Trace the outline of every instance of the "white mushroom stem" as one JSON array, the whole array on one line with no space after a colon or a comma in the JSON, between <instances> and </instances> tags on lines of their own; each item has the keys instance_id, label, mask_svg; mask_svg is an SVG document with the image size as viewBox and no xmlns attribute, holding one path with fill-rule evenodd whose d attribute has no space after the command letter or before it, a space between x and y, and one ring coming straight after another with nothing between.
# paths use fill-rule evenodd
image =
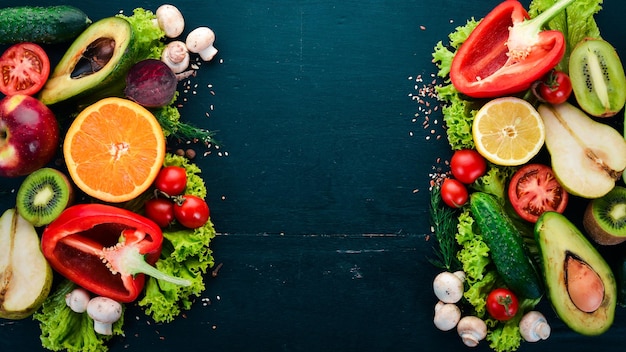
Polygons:
<instances>
[{"instance_id":1,"label":"white mushroom stem","mask_svg":"<svg viewBox=\"0 0 626 352\"><path fill-rule=\"evenodd\" d=\"M463 297L465 274L461 270L454 273L448 272L442 272L437 275L433 281L433 290L438 299L446 303L456 303Z\"/></svg>"},{"instance_id":2,"label":"white mushroom stem","mask_svg":"<svg viewBox=\"0 0 626 352\"><path fill-rule=\"evenodd\" d=\"M439 329L443 331L447 331L451 330L456 327L457 324L461 318L461 312L458 306L450 303L446 303L439 301L435 306L435 313L433 321L435 326Z\"/></svg>"},{"instance_id":3,"label":"white mushroom stem","mask_svg":"<svg viewBox=\"0 0 626 352\"><path fill-rule=\"evenodd\" d=\"M76 288L69 293L65 295L65 299L67 306L73 311L77 313L82 313L86 311L90 297L89 293L83 288Z\"/></svg>"},{"instance_id":4,"label":"white mushroom stem","mask_svg":"<svg viewBox=\"0 0 626 352\"><path fill-rule=\"evenodd\" d=\"M189 33L187 37L185 42L187 47L190 52L199 54L203 61L210 61L217 54L218 50L214 47L215 37L214 31L207 27L198 27Z\"/></svg>"},{"instance_id":5,"label":"white mushroom stem","mask_svg":"<svg viewBox=\"0 0 626 352\"><path fill-rule=\"evenodd\" d=\"M487 327L485 322L481 319L475 316L466 316L461 319L457 325L457 330L458 334L461 338L464 344L469 347L474 347L478 345L480 341L486 337L487 331Z\"/></svg>"},{"instance_id":6,"label":"white mushroom stem","mask_svg":"<svg viewBox=\"0 0 626 352\"><path fill-rule=\"evenodd\" d=\"M180 73L187 69L189 65L190 60L190 56L187 48L184 42L180 41L173 41L169 43L164 49L161 56L161 60L176 74Z\"/></svg>"},{"instance_id":7,"label":"white mushroom stem","mask_svg":"<svg viewBox=\"0 0 626 352\"><path fill-rule=\"evenodd\" d=\"M548 338L551 332L551 328L548 323L547 320L543 314L537 311L530 311L521 318L519 325L520 333L524 340L528 342L536 342L540 340L544 340Z\"/></svg>"},{"instance_id":8,"label":"white mushroom stem","mask_svg":"<svg viewBox=\"0 0 626 352\"><path fill-rule=\"evenodd\" d=\"M122 308L121 304L116 301L106 297L99 296L91 299L88 303L87 312L90 318L94 319L94 329L96 333L104 335L112 335L112 324L121 318Z\"/></svg>"},{"instance_id":9,"label":"white mushroom stem","mask_svg":"<svg viewBox=\"0 0 626 352\"><path fill-rule=\"evenodd\" d=\"M172 5L165 4L158 7L155 14L158 25L164 32L166 37L171 38L175 38L181 35L184 29L185 22L182 14L179 9Z\"/></svg>"}]
</instances>

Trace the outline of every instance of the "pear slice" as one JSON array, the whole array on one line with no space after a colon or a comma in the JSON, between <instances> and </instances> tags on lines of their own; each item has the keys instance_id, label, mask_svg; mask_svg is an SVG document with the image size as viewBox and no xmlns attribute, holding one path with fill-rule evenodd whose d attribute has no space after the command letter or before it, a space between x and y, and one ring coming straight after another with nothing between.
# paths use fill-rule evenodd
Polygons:
<instances>
[{"instance_id":1,"label":"pear slice","mask_svg":"<svg viewBox=\"0 0 626 352\"><path fill-rule=\"evenodd\" d=\"M17 213L13 207L5 211L0 218L0 318L11 319L23 319L33 314L48 296L52 284L53 274L52 270L41 250L39 237L34 226Z\"/></svg>"},{"instance_id":2,"label":"pear slice","mask_svg":"<svg viewBox=\"0 0 626 352\"><path fill-rule=\"evenodd\" d=\"M615 187L615 181L621 177L626 165L626 141L620 132L608 125L595 121L584 112L576 107L568 103L556 105L544 104L538 107L538 111L544 121L545 131L545 144L551 157L552 167L556 177L564 188L571 194L590 199L602 197Z\"/></svg>"}]
</instances>

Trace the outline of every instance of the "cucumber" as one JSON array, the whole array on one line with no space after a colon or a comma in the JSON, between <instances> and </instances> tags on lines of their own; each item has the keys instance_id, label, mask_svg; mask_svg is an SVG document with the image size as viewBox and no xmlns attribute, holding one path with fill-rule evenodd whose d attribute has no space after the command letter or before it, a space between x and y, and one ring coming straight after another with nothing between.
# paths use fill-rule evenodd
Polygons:
<instances>
[{"instance_id":1,"label":"cucumber","mask_svg":"<svg viewBox=\"0 0 626 352\"><path fill-rule=\"evenodd\" d=\"M536 299L541 297L543 290L540 277L527 251L522 237L511 219L506 213L500 202L492 195L482 192L473 192L470 199L470 209L482 237L489 248L491 257L499 274L507 287L523 298Z\"/></svg>"},{"instance_id":2,"label":"cucumber","mask_svg":"<svg viewBox=\"0 0 626 352\"><path fill-rule=\"evenodd\" d=\"M30 42L42 44L53 44L66 42L72 40L86 28L91 22L88 16L81 10L75 7L67 5L59 5L55 6L23 6L9 7L0 9L0 44L11 44L21 42Z\"/></svg>"}]
</instances>

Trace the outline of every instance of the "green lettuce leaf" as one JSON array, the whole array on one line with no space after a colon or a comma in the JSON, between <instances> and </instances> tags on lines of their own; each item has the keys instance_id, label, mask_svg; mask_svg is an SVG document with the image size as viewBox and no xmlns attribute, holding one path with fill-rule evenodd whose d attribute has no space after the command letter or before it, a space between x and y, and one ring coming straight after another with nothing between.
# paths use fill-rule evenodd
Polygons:
<instances>
[{"instance_id":1,"label":"green lettuce leaf","mask_svg":"<svg viewBox=\"0 0 626 352\"><path fill-rule=\"evenodd\" d=\"M602 8L603 0L577 0L570 5L561 13L557 15L547 23L546 29L559 30L564 34L566 42L566 50L562 60L557 66L558 69L568 73L569 57L574 47L583 40L588 37L597 38L601 38L600 31L594 17ZM557 2L556 0L533 0L529 6L528 14L532 17L536 16Z\"/></svg>"},{"instance_id":2,"label":"green lettuce leaf","mask_svg":"<svg viewBox=\"0 0 626 352\"><path fill-rule=\"evenodd\" d=\"M125 19L130 23L133 30L134 40L134 44L137 48L137 52L135 61L152 58L153 59L160 59L162 52L165 47L165 32L157 26L154 25L154 20L156 20L156 14L149 10L138 7L133 10L133 14L129 16L122 14L118 14L115 16Z\"/></svg>"}]
</instances>

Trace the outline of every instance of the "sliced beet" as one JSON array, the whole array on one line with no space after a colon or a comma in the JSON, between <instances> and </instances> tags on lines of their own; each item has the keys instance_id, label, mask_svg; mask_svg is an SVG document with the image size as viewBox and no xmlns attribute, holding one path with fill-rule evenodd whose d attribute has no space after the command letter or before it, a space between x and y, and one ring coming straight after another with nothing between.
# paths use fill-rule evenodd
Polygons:
<instances>
[{"instance_id":1,"label":"sliced beet","mask_svg":"<svg viewBox=\"0 0 626 352\"><path fill-rule=\"evenodd\" d=\"M161 107L170 103L174 97L177 87L178 80L173 72L166 64L159 60L155 59L145 59L135 64L129 71L126 78L126 84L125 93L126 97L145 107Z\"/></svg>"}]
</instances>

